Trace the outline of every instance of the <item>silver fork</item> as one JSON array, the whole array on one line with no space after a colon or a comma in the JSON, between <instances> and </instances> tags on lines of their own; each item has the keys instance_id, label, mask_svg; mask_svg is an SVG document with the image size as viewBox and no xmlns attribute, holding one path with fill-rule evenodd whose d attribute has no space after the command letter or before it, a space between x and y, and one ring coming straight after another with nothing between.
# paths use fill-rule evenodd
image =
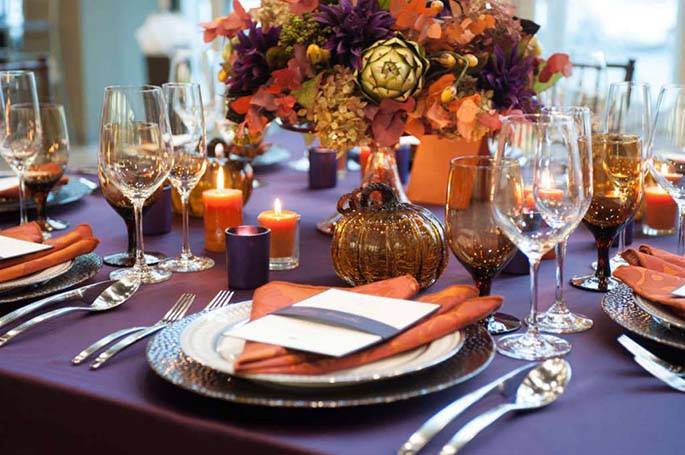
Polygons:
<instances>
[{"instance_id":1,"label":"silver fork","mask_svg":"<svg viewBox=\"0 0 685 455\"><path fill-rule=\"evenodd\" d=\"M72 365L78 365L80 364L92 355L110 343L122 337L141 330L148 328L148 326L140 326L136 327L125 328L114 332L103 337L92 344L75 356L72 360ZM228 304L234 295L233 291L222 290L211 300L203 310L205 312L220 308Z\"/></svg>"},{"instance_id":2,"label":"silver fork","mask_svg":"<svg viewBox=\"0 0 685 455\"><path fill-rule=\"evenodd\" d=\"M138 341L162 329L172 323L183 318L196 297L195 294L184 293L160 321L151 326L137 332L129 335L119 341L98 356L94 362L90 366L91 369L97 369L115 355L124 349L134 344Z\"/></svg>"}]
</instances>

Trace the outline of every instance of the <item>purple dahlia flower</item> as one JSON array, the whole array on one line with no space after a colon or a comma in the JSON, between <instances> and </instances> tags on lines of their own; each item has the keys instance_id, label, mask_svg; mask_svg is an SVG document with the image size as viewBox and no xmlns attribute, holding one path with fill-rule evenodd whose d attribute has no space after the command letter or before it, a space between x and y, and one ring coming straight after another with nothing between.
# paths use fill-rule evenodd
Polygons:
<instances>
[{"instance_id":1,"label":"purple dahlia flower","mask_svg":"<svg viewBox=\"0 0 685 455\"><path fill-rule=\"evenodd\" d=\"M483 69L480 76L480 84L482 88L494 91L493 102L495 109L520 109L526 113L536 112L538 105L537 100L534 98L535 94L530 85L531 78L533 73L535 58L522 56L518 51L516 42L509 51L495 44L493 53L487 64Z\"/></svg>"},{"instance_id":2,"label":"purple dahlia flower","mask_svg":"<svg viewBox=\"0 0 685 455\"><path fill-rule=\"evenodd\" d=\"M361 54L363 50L375 42L393 36L391 28L394 23L394 19L388 11L382 10L376 0L358 0L355 6L351 0L342 0L337 4L327 5L321 4L319 13L314 16L318 22L332 31L324 47L332 52L332 62L359 69L361 64Z\"/></svg>"},{"instance_id":3,"label":"purple dahlia flower","mask_svg":"<svg viewBox=\"0 0 685 455\"><path fill-rule=\"evenodd\" d=\"M266 55L270 48L277 46L280 33L280 27L270 27L267 31L253 23L246 33L237 33L238 43L234 48L239 57L233 66L228 84L231 93L253 92L268 81L271 75L271 71L268 65Z\"/></svg>"}]
</instances>

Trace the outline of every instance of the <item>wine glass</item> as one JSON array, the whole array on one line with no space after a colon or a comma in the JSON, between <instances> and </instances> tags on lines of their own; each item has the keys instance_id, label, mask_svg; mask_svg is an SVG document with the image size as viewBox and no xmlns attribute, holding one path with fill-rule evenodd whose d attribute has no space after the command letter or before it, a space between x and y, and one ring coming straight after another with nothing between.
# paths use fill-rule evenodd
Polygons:
<instances>
[{"instance_id":1,"label":"wine glass","mask_svg":"<svg viewBox=\"0 0 685 455\"><path fill-rule=\"evenodd\" d=\"M658 98L656 111L650 137L648 150L651 155L649 162L649 171L655 179L669 194L676 202L679 214L677 251L679 255L685 254L685 181L683 177L685 173L685 85L668 84L662 87Z\"/></svg>"},{"instance_id":2,"label":"wine glass","mask_svg":"<svg viewBox=\"0 0 685 455\"><path fill-rule=\"evenodd\" d=\"M585 215L584 223L594 235L598 253L597 265L594 275L572 277L571 283L578 288L606 293L618 284L611 276L612 265L609 259L609 247L616 236L634 216L640 204L647 158L645 149L650 126L650 108L649 85L639 82L624 82L612 84L609 93L602 132L592 136L593 170L593 200ZM619 237L619 253L626 247ZM614 267L624 261L616 259Z\"/></svg>"},{"instance_id":3,"label":"wine glass","mask_svg":"<svg viewBox=\"0 0 685 455\"><path fill-rule=\"evenodd\" d=\"M48 103L40 103L39 110L42 132L42 138L36 154L25 172L24 181L25 186L29 191L36 206L38 224L46 237L54 230L48 220L46 212L47 206L47 198L50 192L63 176L65 168L68 162L70 146L63 105Z\"/></svg>"},{"instance_id":4,"label":"wine glass","mask_svg":"<svg viewBox=\"0 0 685 455\"><path fill-rule=\"evenodd\" d=\"M486 296L490 294L492 280L496 277L516 253L516 248L496 224L492 212L492 178L496 164L493 158L482 156L465 156L451 160L448 182L445 215L448 242L454 255L473 278L481 296ZM521 326L521 322L513 316L502 313L497 313L486 318L487 330L492 334L501 334L517 330ZM497 166L510 166L516 163L503 159Z\"/></svg>"},{"instance_id":5,"label":"wine glass","mask_svg":"<svg viewBox=\"0 0 685 455\"><path fill-rule=\"evenodd\" d=\"M564 296L564 262L566 254L568 236L555 246L556 262L556 277L555 300L551 307L544 312L539 314L537 322L540 330L544 332L555 333L576 333L590 329L594 322L585 316L573 313L568 308ZM592 147L591 112L588 107L574 106L566 107L551 107L543 108L542 113L566 115L574 119L577 133L584 195L583 204L580 213L585 214L592 200Z\"/></svg>"},{"instance_id":6,"label":"wine glass","mask_svg":"<svg viewBox=\"0 0 685 455\"><path fill-rule=\"evenodd\" d=\"M0 99L3 109L3 114L0 118L0 153L11 168L18 175L19 186L20 223L27 223L25 188L25 173L38 151L40 146L41 128L39 106L34 75L31 71L0 71Z\"/></svg>"},{"instance_id":7,"label":"wine glass","mask_svg":"<svg viewBox=\"0 0 685 455\"><path fill-rule=\"evenodd\" d=\"M105 200L124 221L127 231L127 251L109 254L103 257L103 262L108 265L116 267L133 267L136 259L136 229L133 205L123 194L105 175L102 168L98 167L98 177L101 191ZM155 252L145 252L145 261L147 265L154 265L167 258L163 253ZM143 214L162 195L163 189L161 185L154 194L145 200L143 210Z\"/></svg>"},{"instance_id":8,"label":"wine glass","mask_svg":"<svg viewBox=\"0 0 685 455\"><path fill-rule=\"evenodd\" d=\"M183 242L180 256L169 259L160 264L161 268L174 272L190 272L206 270L214 266L214 262L211 258L194 256L191 252L189 238L189 211L188 202L191 192L198 183L205 171L207 154L205 143L205 127L200 86L194 83L168 83L163 85L172 137L174 160L174 164L169 174L169 179L180 195L182 206L183 230Z\"/></svg>"},{"instance_id":9,"label":"wine glass","mask_svg":"<svg viewBox=\"0 0 685 455\"><path fill-rule=\"evenodd\" d=\"M155 283L167 280L171 277L171 272L147 266L144 256L142 222L142 210L145 202L165 181L174 163L174 157L171 132L162 88L155 86L110 86L105 89L100 131L99 165L107 178L133 204L136 229L136 263L132 269L119 269L110 274L111 279L120 279L124 277L138 279L143 283Z\"/></svg>"},{"instance_id":10,"label":"wine glass","mask_svg":"<svg viewBox=\"0 0 685 455\"><path fill-rule=\"evenodd\" d=\"M495 158L497 163L513 159L517 165L496 167L493 179L493 210L495 222L505 234L529 258L531 285L531 306L527 333L508 335L497 340L497 350L508 357L529 360L539 360L562 355L570 351L571 344L557 336L540 334L537 324L537 272L543 255L568 236L580 220L585 198L575 122L571 117L554 114L507 115L503 120L498 149Z\"/></svg>"}]
</instances>

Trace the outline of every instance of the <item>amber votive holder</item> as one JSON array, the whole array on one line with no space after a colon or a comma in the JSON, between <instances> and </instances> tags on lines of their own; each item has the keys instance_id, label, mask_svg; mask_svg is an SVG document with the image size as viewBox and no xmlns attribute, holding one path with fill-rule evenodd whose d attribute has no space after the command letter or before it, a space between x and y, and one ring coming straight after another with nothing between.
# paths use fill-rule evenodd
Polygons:
<instances>
[{"instance_id":1,"label":"amber votive holder","mask_svg":"<svg viewBox=\"0 0 685 455\"><path fill-rule=\"evenodd\" d=\"M227 274L228 288L237 290L254 289L267 283L269 279L269 258L271 230L262 226L242 225L228 228L225 232L226 240Z\"/></svg>"},{"instance_id":2,"label":"amber votive holder","mask_svg":"<svg viewBox=\"0 0 685 455\"><path fill-rule=\"evenodd\" d=\"M261 213L258 219L260 226L270 229L271 233L269 266L272 271L292 270L299 266L300 246L300 215L295 212L285 210L278 216L264 216Z\"/></svg>"},{"instance_id":3,"label":"amber votive holder","mask_svg":"<svg viewBox=\"0 0 685 455\"><path fill-rule=\"evenodd\" d=\"M337 153L335 150L322 147L311 147L308 154L309 164L309 189L319 189L332 188L337 185L338 163Z\"/></svg>"}]
</instances>

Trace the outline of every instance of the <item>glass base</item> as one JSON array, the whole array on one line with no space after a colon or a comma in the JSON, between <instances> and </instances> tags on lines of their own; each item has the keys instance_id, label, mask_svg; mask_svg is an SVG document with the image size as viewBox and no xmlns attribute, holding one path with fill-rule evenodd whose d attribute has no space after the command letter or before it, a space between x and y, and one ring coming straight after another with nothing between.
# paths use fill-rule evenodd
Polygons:
<instances>
[{"instance_id":1,"label":"glass base","mask_svg":"<svg viewBox=\"0 0 685 455\"><path fill-rule=\"evenodd\" d=\"M167 271L184 273L204 271L214 267L215 263L213 259L206 257L191 256L186 258L180 256L168 259L160 263L159 268Z\"/></svg>"},{"instance_id":2,"label":"glass base","mask_svg":"<svg viewBox=\"0 0 685 455\"><path fill-rule=\"evenodd\" d=\"M336 213L317 223L317 230L324 234L329 235L333 235L333 231L336 223L342 218L342 214Z\"/></svg>"},{"instance_id":3,"label":"glass base","mask_svg":"<svg viewBox=\"0 0 685 455\"><path fill-rule=\"evenodd\" d=\"M109 276L111 280L119 280L126 278L134 280L138 280L143 284L153 284L163 282L169 280L173 276L171 272L151 267L145 265L142 269L134 268L117 269L111 272Z\"/></svg>"},{"instance_id":4,"label":"glass base","mask_svg":"<svg viewBox=\"0 0 685 455\"><path fill-rule=\"evenodd\" d=\"M269 265L269 269L273 271L277 271L290 270L297 268L299 265L299 257L282 257L280 258L270 258Z\"/></svg>"},{"instance_id":5,"label":"glass base","mask_svg":"<svg viewBox=\"0 0 685 455\"><path fill-rule=\"evenodd\" d=\"M629 265L622 256L621 256L617 254L610 259L610 267L612 274L618 267L622 266L626 266ZM597 267L597 261L593 261L591 264L591 268L596 271Z\"/></svg>"},{"instance_id":6,"label":"glass base","mask_svg":"<svg viewBox=\"0 0 685 455\"><path fill-rule=\"evenodd\" d=\"M126 251L105 256L102 261L107 265L115 267L133 267L135 263L135 256L130 256ZM145 254L146 265L154 265L167 258L165 254L157 252L149 252Z\"/></svg>"},{"instance_id":7,"label":"glass base","mask_svg":"<svg viewBox=\"0 0 685 455\"><path fill-rule=\"evenodd\" d=\"M65 221L49 218L47 218L47 230L51 232L52 231L58 231L67 229L69 227L69 223Z\"/></svg>"},{"instance_id":8,"label":"glass base","mask_svg":"<svg viewBox=\"0 0 685 455\"><path fill-rule=\"evenodd\" d=\"M600 280L594 275L578 276L574 277L570 280L570 284L577 288L597 292L607 292L616 288L620 283L615 278L611 277L604 284L600 283Z\"/></svg>"},{"instance_id":9,"label":"glass base","mask_svg":"<svg viewBox=\"0 0 685 455\"><path fill-rule=\"evenodd\" d=\"M666 236L671 235L675 233L675 228L664 229L660 229L654 228L644 223L642 225L642 234L649 236Z\"/></svg>"},{"instance_id":10,"label":"glass base","mask_svg":"<svg viewBox=\"0 0 685 455\"><path fill-rule=\"evenodd\" d=\"M571 348L570 343L558 337L550 335L534 334L529 332L525 334L509 335L498 339L496 343L497 347L497 351L501 354L512 358L531 361L544 360L555 357L560 357L570 352Z\"/></svg>"},{"instance_id":11,"label":"glass base","mask_svg":"<svg viewBox=\"0 0 685 455\"><path fill-rule=\"evenodd\" d=\"M537 324L538 328L541 332L562 334L565 333L579 333L590 329L593 325L593 321L585 316L568 311L555 311L554 306L549 310L537 315ZM525 322L530 323L528 319Z\"/></svg>"},{"instance_id":12,"label":"glass base","mask_svg":"<svg viewBox=\"0 0 685 455\"><path fill-rule=\"evenodd\" d=\"M514 332L520 328L522 324L520 320L513 316L505 313L498 312L485 320L485 324L488 331L491 335L497 335Z\"/></svg>"}]
</instances>

